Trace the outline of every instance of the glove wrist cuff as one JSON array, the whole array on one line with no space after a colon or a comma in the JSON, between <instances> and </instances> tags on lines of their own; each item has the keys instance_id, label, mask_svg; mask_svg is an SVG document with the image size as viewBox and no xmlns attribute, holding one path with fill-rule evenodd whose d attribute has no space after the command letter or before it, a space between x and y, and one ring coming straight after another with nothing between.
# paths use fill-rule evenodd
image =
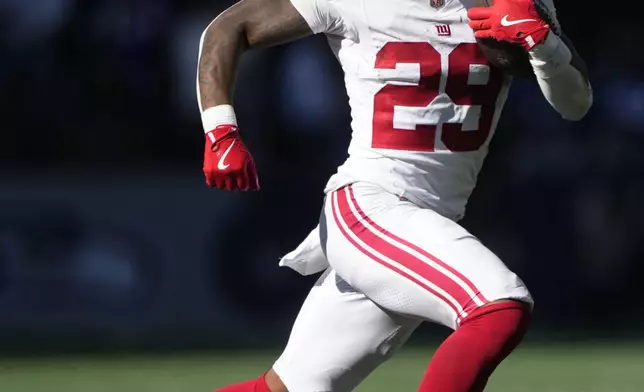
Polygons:
<instances>
[{"instance_id":1,"label":"glove wrist cuff","mask_svg":"<svg viewBox=\"0 0 644 392\"><path fill-rule=\"evenodd\" d=\"M213 144L217 143L232 135L239 130L235 125L220 125L206 134L208 140Z\"/></svg>"},{"instance_id":2,"label":"glove wrist cuff","mask_svg":"<svg viewBox=\"0 0 644 392\"><path fill-rule=\"evenodd\" d=\"M231 105L220 105L203 110L201 117L204 131L206 134L210 133L218 127L223 125L236 126L238 125L234 109Z\"/></svg>"},{"instance_id":3,"label":"glove wrist cuff","mask_svg":"<svg viewBox=\"0 0 644 392\"><path fill-rule=\"evenodd\" d=\"M530 61L536 76L542 79L546 79L554 77L565 69L565 65L569 64L572 58L572 54L570 50L564 42L557 35L550 32L543 43L534 47L533 49L529 51Z\"/></svg>"},{"instance_id":4,"label":"glove wrist cuff","mask_svg":"<svg viewBox=\"0 0 644 392\"><path fill-rule=\"evenodd\" d=\"M523 39L523 46L529 51L540 46L544 44L550 34L550 26L543 24L526 35Z\"/></svg>"}]
</instances>

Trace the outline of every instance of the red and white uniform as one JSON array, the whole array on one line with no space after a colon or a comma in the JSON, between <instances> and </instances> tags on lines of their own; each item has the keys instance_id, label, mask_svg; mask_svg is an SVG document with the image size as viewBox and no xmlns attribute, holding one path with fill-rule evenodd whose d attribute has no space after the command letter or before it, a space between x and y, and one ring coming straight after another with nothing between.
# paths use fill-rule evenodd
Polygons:
<instances>
[{"instance_id":1,"label":"red and white uniform","mask_svg":"<svg viewBox=\"0 0 644 392\"><path fill-rule=\"evenodd\" d=\"M463 215L467 200L474 187L507 94L510 80L490 66L481 52L467 23L466 8L459 1L449 1L439 9L431 7L428 0L371 0L367 2L344 0L295 1L294 3L316 32L327 32L328 39L344 70L346 87L352 112L353 137L349 150L350 157L328 184L327 191L335 190L349 183L361 181L377 184L389 192L403 196L422 207L428 207L450 218L458 218ZM311 13L310 4L315 3L317 11Z\"/></svg>"},{"instance_id":2,"label":"red and white uniform","mask_svg":"<svg viewBox=\"0 0 644 392\"><path fill-rule=\"evenodd\" d=\"M423 319L454 328L475 309L494 300L511 298L533 303L524 283L476 238L456 223L463 215L507 95L510 80L486 62L468 25L467 9L474 5L468 0L390 0L290 0L316 33L324 33L342 66L352 112L353 139L349 148L350 157L330 180L319 226L300 247L283 259L282 264L307 274L329 267L309 295L294 326L288 346L274 367L290 391L349 391L400 347Z\"/></svg>"}]
</instances>

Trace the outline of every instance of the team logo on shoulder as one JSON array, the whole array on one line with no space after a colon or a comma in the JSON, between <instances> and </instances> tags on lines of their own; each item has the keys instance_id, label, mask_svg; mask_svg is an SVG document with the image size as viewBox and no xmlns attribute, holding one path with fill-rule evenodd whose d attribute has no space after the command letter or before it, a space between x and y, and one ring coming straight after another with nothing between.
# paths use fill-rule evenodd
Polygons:
<instances>
[{"instance_id":1,"label":"team logo on shoulder","mask_svg":"<svg viewBox=\"0 0 644 392\"><path fill-rule=\"evenodd\" d=\"M435 8L439 8L443 6L445 4L445 0L430 0L430 3L431 7Z\"/></svg>"}]
</instances>

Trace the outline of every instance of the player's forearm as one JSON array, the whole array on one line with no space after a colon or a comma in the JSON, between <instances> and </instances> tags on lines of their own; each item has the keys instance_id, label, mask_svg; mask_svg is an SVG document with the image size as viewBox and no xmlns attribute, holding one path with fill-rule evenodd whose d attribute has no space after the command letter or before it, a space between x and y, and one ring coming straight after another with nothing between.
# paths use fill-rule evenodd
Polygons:
<instances>
[{"instance_id":1,"label":"player's forearm","mask_svg":"<svg viewBox=\"0 0 644 392\"><path fill-rule=\"evenodd\" d=\"M593 101L593 93L583 67L577 64L582 64L576 55L562 39L551 33L547 41L542 45L530 53L532 65L536 75L538 83L546 99L554 109L558 111L565 120L578 121L584 117L592 105Z\"/></svg>"},{"instance_id":2,"label":"player's forearm","mask_svg":"<svg viewBox=\"0 0 644 392\"><path fill-rule=\"evenodd\" d=\"M593 95L591 87L581 75L577 69L568 64L557 76L547 79L537 78L538 83L546 99L554 109L558 111L564 119L572 121L579 121L586 115L593 103Z\"/></svg>"},{"instance_id":3,"label":"player's forearm","mask_svg":"<svg viewBox=\"0 0 644 392\"><path fill-rule=\"evenodd\" d=\"M197 85L200 108L202 112L210 108L221 105L230 105L232 100L232 93L236 69L239 59L248 46L243 25L232 23L225 12L212 22L203 33L201 38L198 70L197 75Z\"/></svg>"}]
</instances>

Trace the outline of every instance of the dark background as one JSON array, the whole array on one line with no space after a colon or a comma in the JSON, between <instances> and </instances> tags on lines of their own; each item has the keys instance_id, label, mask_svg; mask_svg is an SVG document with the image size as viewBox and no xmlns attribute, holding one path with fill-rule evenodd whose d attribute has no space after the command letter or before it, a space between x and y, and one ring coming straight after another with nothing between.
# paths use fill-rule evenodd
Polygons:
<instances>
[{"instance_id":1,"label":"dark background","mask_svg":"<svg viewBox=\"0 0 644 392\"><path fill-rule=\"evenodd\" d=\"M0 3L0 98L2 138L0 149L0 352L25 353L134 348L203 348L280 346L313 279L277 267L278 258L295 247L316 224L327 178L345 158L350 135L348 110L340 69L321 36L286 46L251 52L244 57L238 81L236 108L244 138L255 156L263 190L254 194L228 194L206 188L201 173L203 135L194 93L198 38L210 20L231 3L212 1L146 0L5 0ZM644 66L636 14L604 2L592 6L560 0L559 19L589 65L596 103L583 122L566 123L546 104L534 82L520 80L515 83L464 224L526 280L537 302L533 338L643 338L642 276L644 272ZM420 334L445 333L441 329L426 327Z\"/></svg>"}]
</instances>

